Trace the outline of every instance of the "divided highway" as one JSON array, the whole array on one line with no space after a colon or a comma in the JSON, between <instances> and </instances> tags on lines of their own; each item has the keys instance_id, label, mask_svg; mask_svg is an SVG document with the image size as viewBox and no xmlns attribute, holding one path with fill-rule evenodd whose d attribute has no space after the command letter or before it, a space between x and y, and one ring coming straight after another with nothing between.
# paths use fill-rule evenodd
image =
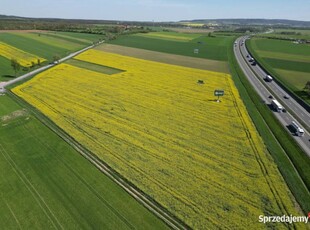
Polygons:
<instances>
[{"instance_id":1,"label":"divided highway","mask_svg":"<svg viewBox=\"0 0 310 230\"><path fill-rule=\"evenodd\" d=\"M310 136L306 128L310 131L310 114L292 98L285 99L284 96L288 94L274 81L270 82L266 82L264 79L267 74L259 65L252 66L247 55L249 55L245 45L245 41L246 37L241 37L236 40L234 47L234 53L238 63L245 75L262 99L262 102L270 105L272 100L271 96L279 101L285 109L292 112L281 112L281 113L273 111L275 115L285 128L293 137L310 158ZM301 127L304 129L305 133L303 137L296 136L291 132L289 128L293 121L301 121Z\"/></svg>"}]
</instances>

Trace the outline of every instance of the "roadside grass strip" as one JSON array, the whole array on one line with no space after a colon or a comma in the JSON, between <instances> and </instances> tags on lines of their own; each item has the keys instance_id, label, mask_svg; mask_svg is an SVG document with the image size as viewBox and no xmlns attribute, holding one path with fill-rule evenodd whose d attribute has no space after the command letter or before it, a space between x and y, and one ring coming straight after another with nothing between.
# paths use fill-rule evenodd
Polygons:
<instances>
[{"instance_id":1,"label":"roadside grass strip","mask_svg":"<svg viewBox=\"0 0 310 230\"><path fill-rule=\"evenodd\" d=\"M23 51L7 44L0 42L0 55L10 60L11 59L16 59L22 66L27 67L31 66L33 61L36 65L38 62L39 59L41 63L45 61L46 61L46 59L39 57Z\"/></svg>"},{"instance_id":2,"label":"roadside grass strip","mask_svg":"<svg viewBox=\"0 0 310 230\"><path fill-rule=\"evenodd\" d=\"M79 55L75 59L124 70L111 76L66 64L61 64L38 75L31 80L13 89L13 92L40 110L60 127L111 167L172 213L194 229L258 229L266 227L257 221L260 215L269 215L298 214L291 195L276 166L263 143L248 115L230 75L226 74L160 63L94 50L89 50ZM213 94L215 89L226 90L219 104ZM286 223L275 223L276 229L288 229ZM204 84L197 84L197 80L203 80ZM302 230L304 225L295 224Z\"/></svg>"}]
</instances>

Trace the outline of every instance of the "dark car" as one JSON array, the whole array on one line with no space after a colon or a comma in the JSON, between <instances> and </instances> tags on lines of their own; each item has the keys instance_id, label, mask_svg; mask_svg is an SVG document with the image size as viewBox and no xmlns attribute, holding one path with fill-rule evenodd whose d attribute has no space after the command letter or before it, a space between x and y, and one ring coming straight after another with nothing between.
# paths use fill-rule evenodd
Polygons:
<instances>
[{"instance_id":1,"label":"dark car","mask_svg":"<svg viewBox=\"0 0 310 230\"><path fill-rule=\"evenodd\" d=\"M273 96L271 95L267 98L273 99Z\"/></svg>"},{"instance_id":2,"label":"dark car","mask_svg":"<svg viewBox=\"0 0 310 230\"><path fill-rule=\"evenodd\" d=\"M257 65L256 64L256 62L254 61L250 64L253 66Z\"/></svg>"}]
</instances>

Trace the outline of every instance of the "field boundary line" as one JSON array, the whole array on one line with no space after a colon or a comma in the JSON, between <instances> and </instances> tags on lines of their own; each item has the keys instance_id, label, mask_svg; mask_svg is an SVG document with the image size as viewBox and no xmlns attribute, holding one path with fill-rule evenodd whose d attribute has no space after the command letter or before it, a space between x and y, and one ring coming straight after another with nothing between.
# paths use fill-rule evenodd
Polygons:
<instances>
[{"instance_id":1,"label":"field boundary line","mask_svg":"<svg viewBox=\"0 0 310 230\"><path fill-rule=\"evenodd\" d=\"M10 206L4 197L2 195L2 200L3 200L10 211L11 214L14 218L19 228L19 229L23 229L22 228L18 219L14 213Z\"/></svg>"},{"instance_id":2,"label":"field boundary line","mask_svg":"<svg viewBox=\"0 0 310 230\"><path fill-rule=\"evenodd\" d=\"M146 194L115 171L106 163L101 160L94 154L78 142L46 116L37 109L27 102L10 91L12 90L7 90L7 95L11 97L15 101L22 106L28 108L31 112L38 120L66 142L91 163L99 170L107 176L129 194L141 204L169 226L170 228L175 229L192 229L183 222Z\"/></svg>"}]
</instances>

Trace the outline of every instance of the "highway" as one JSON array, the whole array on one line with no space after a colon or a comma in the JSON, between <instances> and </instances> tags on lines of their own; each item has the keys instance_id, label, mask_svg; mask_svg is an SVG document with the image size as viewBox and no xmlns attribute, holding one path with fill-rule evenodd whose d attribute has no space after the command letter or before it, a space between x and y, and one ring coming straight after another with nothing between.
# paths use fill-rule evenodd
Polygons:
<instances>
[{"instance_id":1,"label":"highway","mask_svg":"<svg viewBox=\"0 0 310 230\"><path fill-rule=\"evenodd\" d=\"M281 123L297 142L310 158L310 136L306 129L310 130L310 114L292 98L285 99L284 96L289 94L284 91L275 81L267 82L264 79L267 75L262 68L258 65L253 66L249 61L248 52L245 45L245 41L246 37L241 37L236 40L234 47L234 53L238 63L245 75L248 79L261 98L263 103L269 106L270 108ZM303 128L305 132L304 136L300 137L293 134L290 130L290 126L293 121L297 121L297 123ZM271 101L274 99L278 100L287 112L277 112L272 110ZM269 97L272 95L273 99ZM302 122L300 123L298 121Z\"/></svg>"}]
</instances>

